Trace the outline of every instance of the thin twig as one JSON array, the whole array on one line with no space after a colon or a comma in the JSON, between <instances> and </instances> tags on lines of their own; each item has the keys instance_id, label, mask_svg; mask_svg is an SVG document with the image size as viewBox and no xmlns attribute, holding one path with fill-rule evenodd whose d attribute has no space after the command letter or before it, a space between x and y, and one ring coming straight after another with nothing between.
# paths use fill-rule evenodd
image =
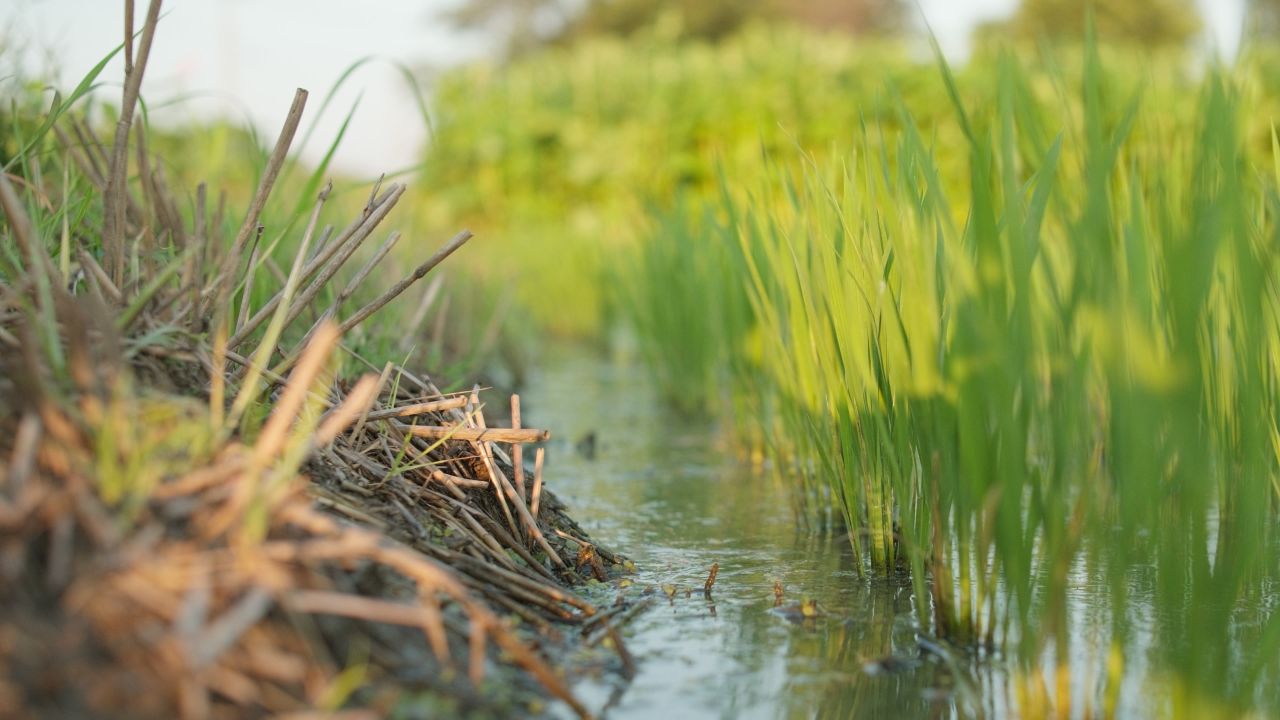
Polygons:
<instances>
[{"instance_id":1,"label":"thin twig","mask_svg":"<svg viewBox=\"0 0 1280 720\"><path fill-rule=\"evenodd\" d=\"M214 286L217 290L212 299L215 307L223 307L231 289L231 279L240 260L244 247L252 235L257 232L258 220L282 168L303 113L308 95L306 90L298 88L282 129L241 227L214 280ZM206 316L209 306L205 306L200 314ZM235 349L235 344L228 344L229 349Z\"/></svg>"},{"instance_id":2,"label":"thin twig","mask_svg":"<svg viewBox=\"0 0 1280 720\"><path fill-rule=\"evenodd\" d=\"M456 235L430 258L416 269L408 276L386 291L383 295L366 305L341 324L341 329L344 334L362 322L379 309L403 292L414 283L419 280L445 259L469 240L473 236L470 231L464 230Z\"/></svg>"},{"instance_id":3,"label":"thin twig","mask_svg":"<svg viewBox=\"0 0 1280 720\"><path fill-rule=\"evenodd\" d=\"M486 441L491 442L524 443L541 442L550 438L550 432L545 430L530 429L484 428L471 428L439 426L412 426L401 423L394 423L400 430L417 437L436 439L451 439L478 442Z\"/></svg>"},{"instance_id":4,"label":"thin twig","mask_svg":"<svg viewBox=\"0 0 1280 720\"><path fill-rule=\"evenodd\" d=\"M367 420L379 420L389 418L396 418L411 417L433 413L437 413L452 409L465 407L468 402L467 397L459 396L445 399L408 405L371 412L367 415Z\"/></svg>"},{"instance_id":5,"label":"thin twig","mask_svg":"<svg viewBox=\"0 0 1280 720\"><path fill-rule=\"evenodd\" d=\"M313 281L298 297L306 304L319 290L390 211L405 190L404 185L392 186L382 197L372 213L357 220L340 236L328 245L304 266L300 278L305 283L323 269L324 273L319 280ZM242 329L229 340L229 347L234 350L245 338L270 317L282 299L282 291L272 298L252 316Z\"/></svg>"}]
</instances>

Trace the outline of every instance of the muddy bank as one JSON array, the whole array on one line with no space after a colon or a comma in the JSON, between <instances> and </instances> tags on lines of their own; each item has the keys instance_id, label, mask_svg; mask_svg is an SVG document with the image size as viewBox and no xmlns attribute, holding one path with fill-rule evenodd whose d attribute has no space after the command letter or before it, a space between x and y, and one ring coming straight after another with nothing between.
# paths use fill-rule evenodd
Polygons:
<instances>
[{"instance_id":1,"label":"muddy bank","mask_svg":"<svg viewBox=\"0 0 1280 720\"><path fill-rule=\"evenodd\" d=\"M0 177L3 242L11 249L0 280L0 717L176 717L538 715L560 709L589 715L567 688L565 659L588 637L611 636L613 657L593 660L595 669L624 674L629 664L611 618L575 592L584 582L614 578L624 562L576 526L544 482L539 429L489 427L479 393L445 394L419 369L369 362L343 340L468 242L465 230L442 243L396 283L375 287L366 281L398 237L367 243L405 191L398 183L373 188L364 207L340 223L324 227L328 186L285 227L265 227L263 215L305 107L307 94L299 91L244 216L232 222L206 186L174 193L133 114L160 3L152 3L136 45L130 40L120 123L109 138L72 112L25 118L32 136L4 144L9 175ZM255 272L277 272L281 284L265 302L251 294Z\"/></svg>"}]
</instances>

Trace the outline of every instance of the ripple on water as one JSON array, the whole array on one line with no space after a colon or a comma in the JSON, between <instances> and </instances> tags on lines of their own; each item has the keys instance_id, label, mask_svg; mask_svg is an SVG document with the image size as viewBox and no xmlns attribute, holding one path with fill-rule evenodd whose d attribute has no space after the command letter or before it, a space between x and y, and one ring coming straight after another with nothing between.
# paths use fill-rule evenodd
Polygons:
<instances>
[{"instance_id":1,"label":"ripple on water","mask_svg":"<svg viewBox=\"0 0 1280 720\"><path fill-rule=\"evenodd\" d=\"M958 713L940 664L926 660L900 672L870 675L863 670L868 660L899 655L916 656L909 587L899 582L868 582L856 577L844 537L816 537L797 530L784 489L769 479L753 476L718 449L708 423L674 417L656 402L639 368L613 365L586 352L550 356L522 398L526 422L570 439L595 432L599 450L591 461L562 447L547 462L548 482L597 540L629 555L638 567L628 592L638 596L649 587L654 606L631 623L625 636L640 665L638 676L610 708L609 718L696 717L751 718L802 717L943 717ZM792 622L773 610L775 581L783 583L786 603L816 599L824 616ZM581 681L576 692L599 708L610 702L614 689L603 681ZM701 588L713 561L721 566L711 602L704 599ZM678 589L669 599L661 586L674 585Z\"/></svg>"}]
</instances>

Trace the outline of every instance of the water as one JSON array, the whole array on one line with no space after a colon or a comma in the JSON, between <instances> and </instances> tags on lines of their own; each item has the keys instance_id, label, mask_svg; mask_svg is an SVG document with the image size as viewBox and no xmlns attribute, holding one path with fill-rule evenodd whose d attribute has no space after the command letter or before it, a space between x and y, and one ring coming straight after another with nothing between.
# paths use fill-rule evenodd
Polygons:
<instances>
[{"instance_id":1,"label":"water","mask_svg":"<svg viewBox=\"0 0 1280 720\"><path fill-rule=\"evenodd\" d=\"M548 451L547 481L596 541L633 559L637 566L632 585L619 591L632 601L647 597L654 604L626 627L625 636L639 673L628 686L608 674L577 678L574 690L590 707L612 718L932 718L1017 717L1011 698L1012 674L999 657L974 660L954 651L945 658L921 652L914 619L917 599L906 579L858 578L846 537L802 529L791 507L785 479L756 473L722 449L710 418L682 418L663 407L640 365L611 362L583 350L559 350L546 359L523 397L526 424L551 429L556 437ZM1177 687L1161 669L1159 627L1174 640L1185 633L1176 618L1162 618L1153 599L1155 567L1133 568L1125 613L1131 635L1116 717L1150 717L1170 714ZM1083 702L1098 703L1113 614L1101 565L1080 564L1071 571L1067 594L1075 718L1087 714ZM1230 652L1246 660L1280 595L1267 589L1259 606L1235 616ZM1264 717L1280 713L1280 663L1271 662L1251 701ZM783 608L814 598L823 615L798 622L775 609L774 583L784 586ZM721 568L710 602L701 589L713 562ZM596 456L587 458L576 446L588 434L596 435ZM597 589L591 599L609 605L619 589ZM1043 668L1053 676L1052 650L1046 650ZM1106 559L1106 547L1082 554ZM1234 715L1230 708L1216 707L1222 717ZM1270 545L1267 552L1280 558L1280 547ZM662 586L677 589L669 600Z\"/></svg>"},{"instance_id":2,"label":"water","mask_svg":"<svg viewBox=\"0 0 1280 720\"><path fill-rule=\"evenodd\" d=\"M596 541L630 556L638 567L632 586L621 591L636 599L648 588L654 605L629 624L625 636L638 665L638 674L625 690L604 679L582 679L574 690L594 709L606 708L610 718L965 717L989 714L993 697L974 688L992 683L991 673L965 667L954 673L942 659L920 653L912 619L914 598L907 580L861 579L856 575L847 539L800 530L781 481L754 474L719 448L711 422L675 417L657 401L640 366L609 363L588 353L571 351L548 358L522 398L527 425L550 428L559 440L548 450L548 481ZM807 599L815 599L823 615L809 621L775 610L774 582L784 585L783 609ZM587 433L595 433L597 450L593 460L574 447ZM701 589L713 562L721 566L710 602ZM676 585L676 594L669 600L662 585Z\"/></svg>"}]
</instances>

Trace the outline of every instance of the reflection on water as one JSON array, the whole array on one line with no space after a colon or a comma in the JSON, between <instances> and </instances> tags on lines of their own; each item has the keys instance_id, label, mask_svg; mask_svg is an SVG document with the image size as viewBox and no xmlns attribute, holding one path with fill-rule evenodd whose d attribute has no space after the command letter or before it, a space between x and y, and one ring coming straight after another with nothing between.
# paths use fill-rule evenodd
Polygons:
<instances>
[{"instance_id":1,"label":"reflection on water","mask_svg":"<svg viewBox=\"0 0 1280 720\"><path fill-rule=\"evenodd\" d=\"M906 580L866 580L857 578L844 537L818 537L797 528L784 488L768 478L753 475L717 448L710 423L678 418L665 411L653 396L641 367L609 363L581 351L549 358L522 398L526 423L551 429L559 441L548 450L549 482L595 539L630 556L638 566L633 594L650 585L675 584L681 589L670 601L658 590L654 606L631 623L626 634L640 673L607 713L611 718L696 717L962 717L976 714L954 687L974 684L972 679L957 678L938 657L920 657L912 623L914 597ZM783 583L785 605L816 598L822 617L795 622L774 610L774 582ZM576 691L595 708L607 705L613 688L584 681ZM574 450L575 439L596 432L598 450L593 461ZM711 603L700 592L710 566L718 561L720 568Z\"/></svg>"},{"instance_id":2,"label":"reflection on water","mask_svg":"<svg viewBox=\"0 0 1280 720\"><path fill-rule=\"evenodd\" d=\"M547 358L523 398L527 424L551 429L557 439L548 451L548 481L596 540L631 557L638 567L634 586L623 591L635 599L645 587L674 584L681 590L669 601L661 590L654 593L655 604L627 627L626 635L640 674L620 695L604 681L580 681L575 691L594 708L605 708L610 718L1011 717L1011 677L998 660L973 662L921 653L913 622L916 599L907 580L857 577L846 538L820 535L798 528L782 481L752 473L719 448L710 421L675 417L658 402L640 366L609 362L587 352L566 350ZM1154 568L1131 569L1127 605L1119 623L1127 628L1126 664L1116 717L1151 717L1171 714L1176 690L1158 679L1159 638L1184 638L1178 619L1155 612ZM1072 631L1070 651L1076 716L1097 709L1106 652L1115 625L1104 570L1107 547L1093 547L1073 570L1065 601ZM1280 593L1267 590L1250 611L1233 611L1231 650L1245 660L1280 598ZM786 605L815 598L824 615L795 623L774 609L774 582L784 584ZM1267 716L1280 708L1280 672L1272 660L1252 702ZM720 565L712 603L703 598L701 589L712 562ZM575 449L576 440L594 432L596 453L591 460ZM1054 659L1046 651L1044 669L1052 677Z\"/></svg>"}]
</instances>

